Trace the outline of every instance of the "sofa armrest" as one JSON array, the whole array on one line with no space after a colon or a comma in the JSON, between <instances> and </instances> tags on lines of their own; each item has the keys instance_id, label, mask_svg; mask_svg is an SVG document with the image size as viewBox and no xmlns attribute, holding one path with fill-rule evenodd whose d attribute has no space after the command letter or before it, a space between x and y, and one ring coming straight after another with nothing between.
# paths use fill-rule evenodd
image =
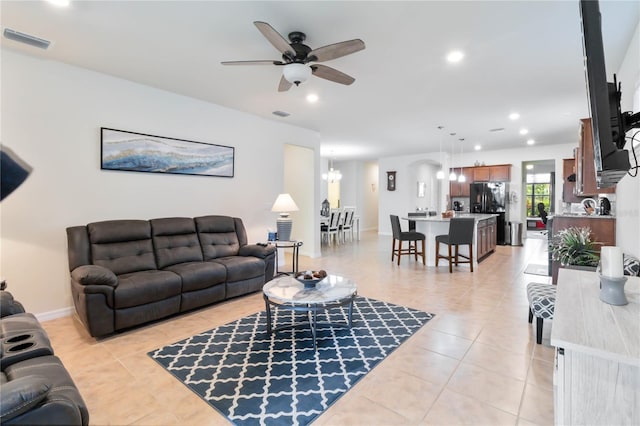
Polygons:
<instances>
[{"instance_id":1,"label":"sofa armrest","mask_svg":"<svg viewBox=\"0 0 640 426\"><path fill-rule=\"evenodd\" d=\"M97 285L102 286L104 285L114 287L118 286L118 278L113 272L106 268L96 265L85 265L75 268L71 273L71 279L82 285Z\"/></svg>"},{"instance_id":2,"label":"sofa armrest","mask_svg":"<svg viewBox=\"0 0 640 426\"><path fill-rule=\"evenodd\" d=\"M264 259L274 254L276 248L271 245L266 245L250 244L244 246L240 248L238 254L241 256L250 256L257 257L261 259Z\"/></svg>"},{"instance_id":3,"label":"sofa armrest","mask_svg":"<svg viewBox=\"0 0 640 426\"><path fill-rule=\"evenodd\" d=\"M44 377L36 375L30 375L11 380L2 384L2 391L0 394L0 423L4 423L30 410L44 400L49 392L51 386Z\"/></svg>"},{"instance_id":4,"label":"sofa armrest","mask_svg":"<svg viewBox=\"0 0 640 426\"><path fill-rule=\"evenodd\" d=\"M7 291L0 291L0 317L17 314L26 312L22 304L14 299L12 294Z\"/></svg>"}]
</instances>

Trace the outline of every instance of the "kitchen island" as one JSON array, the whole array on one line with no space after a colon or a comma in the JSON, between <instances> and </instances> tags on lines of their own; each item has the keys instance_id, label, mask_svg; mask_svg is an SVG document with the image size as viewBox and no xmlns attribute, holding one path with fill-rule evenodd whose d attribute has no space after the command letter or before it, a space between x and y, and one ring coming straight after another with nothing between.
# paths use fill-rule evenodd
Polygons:
<instances>
[{"instance_id":1,"label":"kitchen island","mask_svg":"<svg viewBox=\"0 0 640 426\"><path fill-rule=\"evenodd\" d=\"M475 219L473 248L474 266L480 260L494 251L496 244L496 220L497 214L479 214L459 213L454 217L470 217ZM403 220L411 220L416 222L416 231L425 234L426 238L426 252L427 266L435 266L435 249L436 251L435 237L438 235L448 234L449 228L450 218L443 218L439 216L421 217L415 217L402 217ZM465 246L460 246L460 253L468 256L468 248Z\"/></svg>"}]
</instances>

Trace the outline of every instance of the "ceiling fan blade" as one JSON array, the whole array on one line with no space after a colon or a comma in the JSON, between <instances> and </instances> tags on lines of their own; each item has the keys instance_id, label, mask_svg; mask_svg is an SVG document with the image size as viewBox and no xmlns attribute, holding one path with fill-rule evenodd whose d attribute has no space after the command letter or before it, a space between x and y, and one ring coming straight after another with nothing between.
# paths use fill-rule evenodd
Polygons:
<instances>
[{"instance_id":1,"label":"ceiling fan blade","mask_svg":"<svg viewBox=\"0 0 640 426\"><path fill-rule=\"evenodd\" d=\"M254 24L267 40L279 51L284 55L292 58L295 57L295 53L287 40L280 34L270 25L266 22L254 21Z\"/></svg>"},{"instance_id":2,"label":"ceiling fan blade","mask_svg":"<svg viewBox=\"0 0 640 426\"><path fill-rule=\"evenodd\" d=\"M223 65L283 65L285 64L281 61L271 60L250 60L246 61L224 61L220 63Z\"/></svg>"},{"instance_id":3,"label":"ceiling fan blade","mask_svg":"<svg viewBox=\"0 0 640 426\"><path fill-rule=\"evenodd\" d=\"M321 62L334 59L348 55L359 51L365 49L365 43L359 39L354 39L321 47L313 50L308 55L309 61Z\"/></svg>"},{"instance_id":4,"label":"ceiling fan blade","mask_svg":"<svg viewBox=\"0 0 640 426\"><path fill-rule=\"evenodd\" d=\"M282 76L278 87L278 92L282 92L286 91L290 89L292 85L288 80L286 80L284 76Z\"/></svg>"},{"instance_id":5,"label":"ceiling fan blade","mask_svg":"<svg viewBox=\"0 0 640 426\"><path fill-rule=\"evenodd\" d=\"M327 80L346 85L351 85L356 79L333 68L323 65L311 65L313 75Z\"/></svg>"}]
</instances>

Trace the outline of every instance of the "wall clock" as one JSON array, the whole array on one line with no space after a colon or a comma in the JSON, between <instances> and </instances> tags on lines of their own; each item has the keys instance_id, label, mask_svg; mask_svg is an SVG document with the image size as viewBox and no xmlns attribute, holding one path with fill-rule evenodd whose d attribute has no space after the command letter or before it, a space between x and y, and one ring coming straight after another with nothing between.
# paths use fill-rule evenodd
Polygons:
<instances>
[{"instance_id":1,"label":"wall clock","mask_svg":"<svg viewBox=\"0 0 640 426\"><path fill-rule=\"evenodd\" d=\"M395 191L396 187L396 171L388 171L387 174L387 190L390 191Z\"/></svg>"}]
</instances>

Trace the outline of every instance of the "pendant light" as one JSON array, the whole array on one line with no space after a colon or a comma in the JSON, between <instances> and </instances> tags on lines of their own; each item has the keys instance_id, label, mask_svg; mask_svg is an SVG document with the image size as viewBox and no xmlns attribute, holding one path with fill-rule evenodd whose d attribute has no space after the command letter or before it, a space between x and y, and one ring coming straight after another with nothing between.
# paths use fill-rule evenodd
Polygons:
<instances>
[{"instance_id":1,"label":"pendant light","mask_svg":"<svg viewBox=\"0 0 640 426\"><path fill-rule=\"evenodd\" d=\"M449 177L450 182L451 181L455 181L457 180L457 176L453 167L451 170ZM451 153L452 151L451 160L451 162L453 166L454 152L455 145L456 144L452 143L452 148ZM456 135L456 133L450 133L450 137L451 135L452 137Z\"/></svg>"},{"instance_id":2,"label":"pendant light","mask_svg":"<svg viewBox=\"0 0 640 426\"><path fill-rule=\"evenodd\" d=\"M462 183L466 182L466 177L462 172L462 166L460 166L460 173L458 177L458 182ZM463 144L464 138L461 138L459 139L460 143L460 153L461 151L460 157L460 161L462 160L463 148Z\"/></svg>"},{"instance_id":3,"label":"pendant light","mask_svg":"<svg viewBox=\"0 0 640 426\"><path fill-rule=\"evenodd\" d=\"M441 132L439 140L439 154L440 168L436 174L436 179L440 180L444 179L443 158L442 160L442 145L443 133ZM438 126L438 130L442 131L444 127L442 126Z\"/></svg>"}]
</instances>

